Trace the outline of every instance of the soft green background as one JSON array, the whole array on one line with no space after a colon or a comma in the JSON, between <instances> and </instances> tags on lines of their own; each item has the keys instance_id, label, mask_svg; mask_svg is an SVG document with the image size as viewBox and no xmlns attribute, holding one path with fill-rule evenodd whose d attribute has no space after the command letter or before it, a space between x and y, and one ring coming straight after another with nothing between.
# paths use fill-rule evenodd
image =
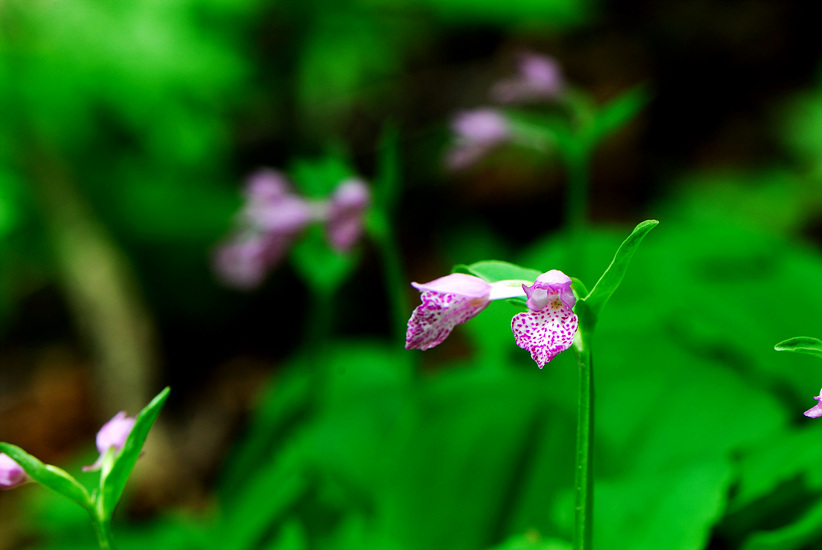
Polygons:
<instances>
[{"instance_id":1,"label":"soft green background","mask_svg":"<svg viewBox=\"0 0 822 550\"><path fill-rule=\"evenodd\" d=\"M161 452L148 446L113 527L120 549L568 550L572 532L576 372L570 351L539 370L509 333L515 305L497 302L430 352L404 351L396 306L405 299L405 319L418 299L407 283L443 276L455 265L495 258L538 270L561 269L592 287L633 225L647 217L661 220L639 249L621 286L603 309L593 344L596 393L594 540L600 550L810 549L822 546L822 423L801 416L822 384L822 365L817 358L773 351L774 344L796 335L821 337L822 90L816 76L821 53L799 43L813 34L797 3L739 2L725 8L680 2L620 6L574 0L531 1L385 0L282 2L211 0L75 1L9 0L0 3L0 440L16 443L76 474L93 453L93 431L122 407L133 414L165 383L174 389L162 417L165 478L139 474ZM568 184L560 151L501 150L470 171L454 175L442 170L448 120L455 112L486 104L489 85L513 73L515 54L525 48L555 55L572 81L601 106L631 90L646 90L651 101L599 144L592 161L587 229L572 239L564 211ZM315 230L259 290L245 295L220 286L211 269L210 254L231 226L244 177L262 164L286 169L306 193L326 195L332 174L359 172L378 192L366 240L348 257L333 255ZM94 542L82 510L32 486L0 495L0 548L86 549ZM79 404L68 401L63 441L48 440L42 381L80 371ZM395 236L402 266L401 287L382 264Z\"/></svg>"}]
</instances>

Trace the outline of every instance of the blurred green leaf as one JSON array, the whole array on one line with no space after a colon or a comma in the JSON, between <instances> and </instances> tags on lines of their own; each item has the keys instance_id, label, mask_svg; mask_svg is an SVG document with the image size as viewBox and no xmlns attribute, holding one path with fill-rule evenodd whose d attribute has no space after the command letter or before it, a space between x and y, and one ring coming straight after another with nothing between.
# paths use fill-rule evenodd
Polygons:
<instances>
[{"instance_id":1,"label":"blurred green leaf","mask_svg":"<svg viewBox=\"0 0 822 550\"><path fill-rule=\"evenodd\" d=\"M632 119L646 106L650 99L650 94L646 86L639 86L624 93L598 109L595 113L592 120L584 129L581 138L586 144L588 148L592 148L622 127Z\"/></svg>"},{"instance_id":2,"label":"blurred green leaf","mask_svg":"<svg viewBox=\"0 0 822 550\"><path fill-rule=\"evenodd\" d=\"M584 301L591 311L593 315L592 321L596 321L604 305L619 286L627 271L628 266L636 250L648 232L658 225L658 220L646 220L636 226L627 239L621 244L609 266L600 278Z\"/></svg>"},{"instance_id":3,"label":"blurred green leaf","mask_svg":"<svg viewBox=\"0 0 822 550\"><path fill-rule=\"evenodd\" d=\"M815 356L822 358L822 341L816 338L810 337L795 337L783 341L775 345L775 350L780 351L787 351Z\"/></svg>"},{"instance_id":4,"label":"blurred green leaf","mask_svg":"<svg viewBox=\"0 0 822 550\"><path fill-rule=\"evenodd\" d=\"M94 513L92 502L86 489L75 480L70 474L59 468L51 465L47 465L18 447L7 443L0 443L0 451L6 454L19 464L33 480L50 489L65 496L91 513Z\"/></svg>"},{"instance_id":5,"label":"blurred green leaf","mask_svg":"<svg viewBox=\"0 0 822 550\"><path fill-rule=\"evenodd\" d=\"M505 280L521 280L534 282L541 272L506 262L492 260L490 261L482 261L469 265L458 265L453 268L453 272L469 274L480 278L488 282L495 282Z\"/></svg>"},{"instance_id":6,"label":"blurred green leaf","mask_svg":"<svg viewBox=\"0 0 822 550\"><path fill-rule=\"evenodd\" d=\"M416 0L412 3L423 5L444 19L464 25L468 21L475 21L496 26L518 24L544 29L545 28L559 29L580 24L588 17L592 4L586 0L515 0L505 3L488 0Z\"/></svg>"},{"instance_id":7,"label":"blurred green leaf","mask_svg":"<svg viewBox=\"0 0 822 550\"><path fill-rule=\"evenodd\" d=\"M356 268L358 255L356 250L345 253L338 252L332 249L327 240L322 227L314 225L306 230L303 236L292 248L290 258L295 269L302 277L308 286L321 295L328 295L336 291L347 279Z\"/></svg>"},{"instance_id":8,"label":"blurred green leaf","mask_svg":"<svg viewBox=\"0 0 822 550\"><path fill-rule=\"evenodd\" d=\"M792 550L806 548L811 548L813 543L817 542L822 534L822 502L817 502L796 521L790 525L770 531L755 532L747 539L742 547L743 550Z\"/></svg>"},{"instance_id":9,"label":"blurred green leaf","mask_svg":"<svg viewBox=\"0 0 822 550\"><path fill-rule=\"evenodd\" d=\"M732 477L732 470L729 461L712 459L702 460L695 459L677 468L670 468L657 471L646 470L637 473L635 477L597 482L597 496L602 498L597 501L594 540L619 541L619 546L633 550L700 550L706 547L713 526L723 514L726 496Z\"/></svg>"},{"instance_id":10,"label":"blurred green leaf","mask_svg":"<svg viewBox=\"0 0 822 550\"><path fill-rule=\"evenodd\" d=\"M102 501L102 512L105 518L110 518L119 502L126 484L139 457L148 434L170 393L170 388L166 387L136 416L134 426L109 471L104 468L101 474L100 485L101 489L99 497Z\"/></svg>"},{"instance_id":11,"label":"blurred green leaf","mask_svg":"<svg viewBox=\"0 0 822 550\"><path fill-rule=\"evenodd\" d=\"M518 535L510 538L503 543L489 550L570 550L574 547L571 542L550 538L544 539L536 533L530 533L523 535Z\"/></svg>"}]
</instances>

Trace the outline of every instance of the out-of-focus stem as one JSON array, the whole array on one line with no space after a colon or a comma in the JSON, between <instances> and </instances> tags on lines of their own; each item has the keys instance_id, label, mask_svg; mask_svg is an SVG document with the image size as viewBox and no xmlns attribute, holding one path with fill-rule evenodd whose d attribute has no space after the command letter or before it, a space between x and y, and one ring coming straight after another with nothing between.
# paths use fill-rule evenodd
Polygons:
<instances>
[{"instance_id":1,"label":"out-of-focus stem","mask_svg":"<svg viewBox=\"0 0 822 550\"><path fill-rule=\"evenodd\" d=\"M33 170L38 200L56 261L60 282L79 329L90 344L96 356L96 379L105 410L139 410L148 399L157 368L155 331L151 318L144 306L128 263L106 229L98 220L70 177L69 171L60 165L55 158L43 153Z\"/></svg>"},{"instance_id":2,"label":"out-of-focus stem","mask_svg":"<svg viewBox=\"0 0 822 550\"><path fill-rule=\"evenodd\" d=\"M404 292L405 284L401 262L401 256L391 227L386 229L383 234L376 238L382 262L384 281L388 299L392 324L392 333L398 342L404 342L406 331L406 320L409 311Z\"/></svg>"},{"instance_id":3,"label":"out-of-focus stem","mask_svg":"<svg viewBox=\"0 0 822 550\"><path fill-rule=\"evenodd\" d=\"M566 210L566 221L569 231L570 240L569 245L576 263L572 266L576 272L583 273L586 253L587 210L588 206L590 179L590 155L586 147L581 144L577 144L567 154L565 161L568 179Z\"/></svg>"}]
</instances>

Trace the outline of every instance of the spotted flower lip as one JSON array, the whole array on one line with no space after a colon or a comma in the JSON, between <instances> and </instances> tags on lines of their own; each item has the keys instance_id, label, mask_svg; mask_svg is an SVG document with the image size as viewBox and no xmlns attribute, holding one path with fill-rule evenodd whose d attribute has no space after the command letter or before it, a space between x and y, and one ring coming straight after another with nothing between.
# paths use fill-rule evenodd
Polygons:
<instances>
[{"instance_id":1,"label":"spotted flower lip","mask_svg":"<svg viewBox=\"0 0 822 550\"><path fill-rule=\"evenodd\" d=\"M0 453L0 490L7 490L18 486L24 483L28 480L28 476L20 465L10 457L4 453Z\"/></svg>"},{"instance_id":2,"label":"spotted flower lip","mask_svg":"<svg viewBox=\"0 0 822 550\"><path fill-rule=\"evenodd\" d=\"M814 396L814 398L817 402L815 406L808 410L803 413L806 416L810 418L817 418L822 416L822 390L820 390L820 396Z\"/></svg>"},{"instance_id":3,"label":"spotted flower lip","mask_svg":"<svg viewBox=\"0 0 822 550\"><path fill-rule=\"evenodd\" d=\"M110 448L114 448L115 451L119 451L124 445L135 424L136 419L126 415L125 411L119 411L114 417L101 427L96 436L96 445L100 455L95 463L91 465L82 467L83 471L89 471L101 469L104 460Z\"/></svg>"},{"instance_id":4,"label":"spotted flower lip","mask_svg":"<svg viewBox=\"0 0 822 550\"><path fill-rule=\"evenodd\" d=\"M573 345L575 335L578 329L578 318L573 311L576 299L571 288L572 280L559 270L550 270L537 278L533 285L522 285L528 298L526 302L529 311L515 315L511 325L517 345L530 352L532 358L540 368L559 354Z\"/></svg>"}]
</instances>

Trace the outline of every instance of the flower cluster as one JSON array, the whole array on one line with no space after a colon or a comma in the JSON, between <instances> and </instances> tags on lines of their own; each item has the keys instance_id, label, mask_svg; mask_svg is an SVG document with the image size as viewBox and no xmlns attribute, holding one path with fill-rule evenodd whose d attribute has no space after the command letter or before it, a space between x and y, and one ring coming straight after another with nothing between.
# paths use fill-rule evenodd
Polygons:
<instances>
[{"instance_id":1,"label":"flower cluster","mask_svg":"<svg viewBox=\"0 0 822 550\"><path fill-rule=\"evenodd\" d=\"M445 165L452 170L460 170L470 167L491 151L502 144L518 141L530 141L519 135L503 112L496 108L484 107L458 113L453 120L451 126L455 136L454 144L446 153ZM559 64L552 58L528 52L521 54L518 60L518 73L513 77L499 81L492 87L490 95L494 101L503 104L530 103L542 101L551 102L557 100L565 90L565 84Z\"/></svg>"},{"instance_id":2,"label":"flower cluster","mask_svg":"<svg viewBox=\"0 0 822 550\"><path fill-rule=\"evenodd\" d=\"M240 289L250 289L259 285L269 270L276 266L284 257L295 240L308 225L316 222L324 224L328 241L335 250L343 252L354 246L362 234L363 216L370 202L370 193L365 183L356 178L350 178L341 182L328 200L312 201L295 193L286 177L277 170L263 169L252 175L247 182L244 206L240 212L236 230L217 250L215 256L215 270L225 284Z\"/></svg>"},{"instance_id":3,"label":"flower cluster","mask_svg":"<svg viewBox=\"0 0 822 550\"><path fill-rule=\"evenodd\" d=\"M414 311L408 323L406 335L406 349L426 350L442 343L456 326L469 320L485 309L492 300L520 297L527 298L526 303L528 311L517 314L512 319L511 328L518 346L530 352L532 358L541 369L557 355L571 346L578 328L578 319L573 310L576 300L571 287L571 279L559 270L551 270L541 275L530 285L520 281L501 281L489 283L480 278L464 274L452 274L424 284L411 283L421 292L421 304Z\"/></svg>"}]
</instances>

